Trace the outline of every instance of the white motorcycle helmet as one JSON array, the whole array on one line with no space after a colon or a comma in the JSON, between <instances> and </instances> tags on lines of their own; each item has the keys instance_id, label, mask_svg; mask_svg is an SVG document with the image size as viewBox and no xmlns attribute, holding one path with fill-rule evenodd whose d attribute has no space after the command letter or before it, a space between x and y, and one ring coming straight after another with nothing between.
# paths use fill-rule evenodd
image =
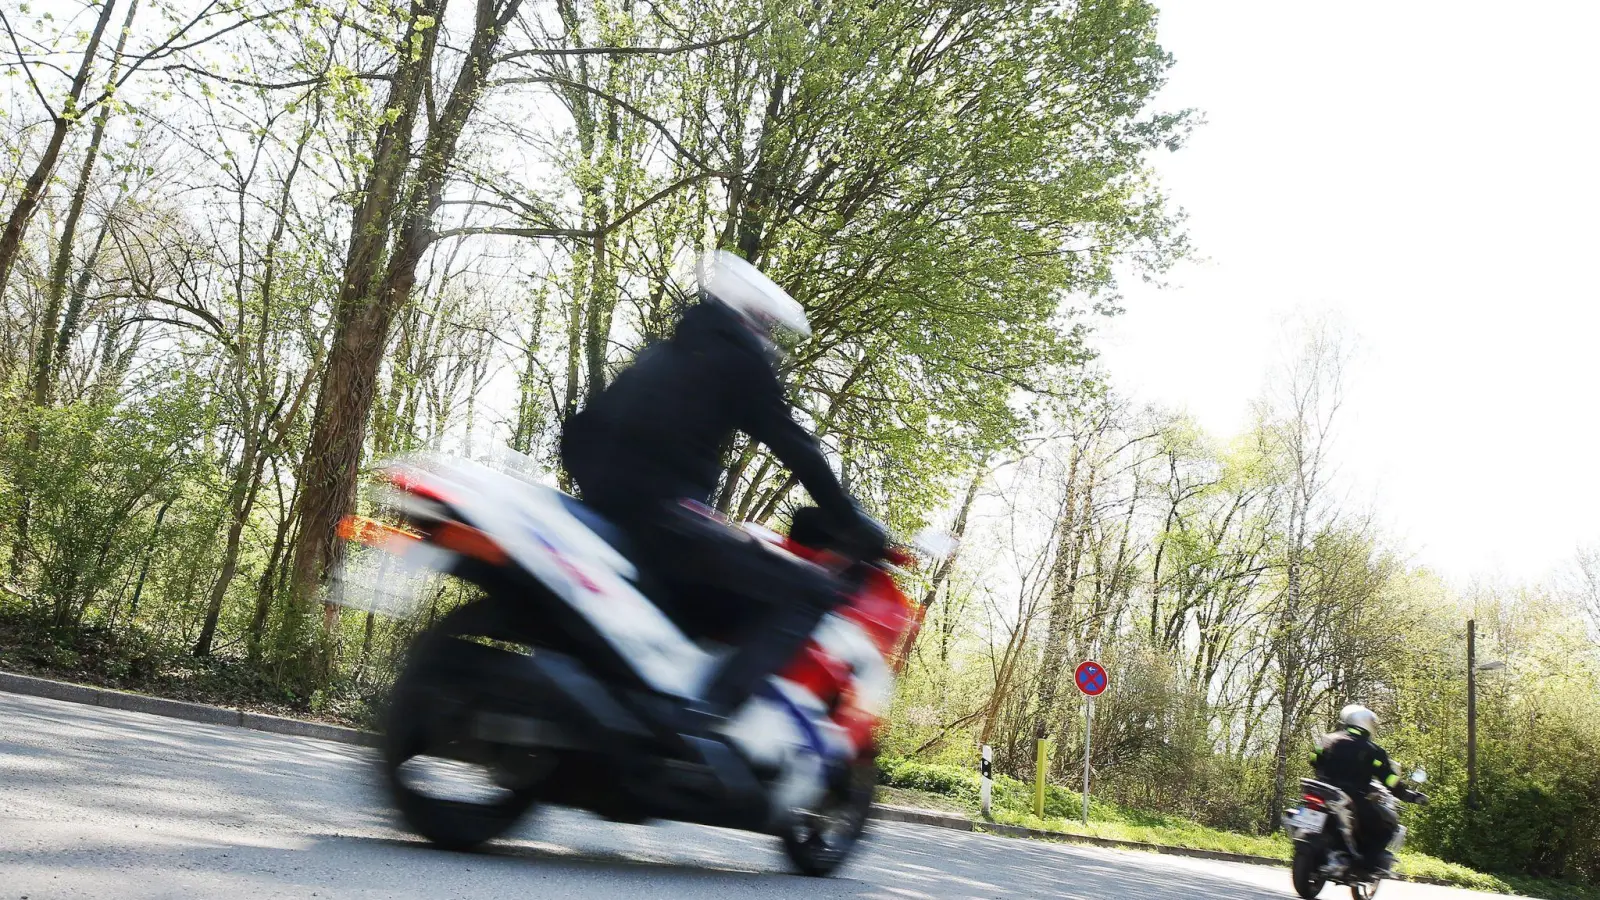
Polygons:
<instances>
[{"instance_id":1,"label":"white motorcycle helmet","mask_svg":"<svg viewBox=\"0 0 1600 900\"><path fill-rule=\"evenodd\" d=\"M801 338L810 337L812 332L803 307L783 289L741 257L723 250L714 250L702 256L697 264L697 281L702 291L736 312L770 349L776 348L778 332L789 332Z\"/></svg>"},{"instance_id":2,"label":"white motorcycle helmet","mask_svg":"<svg viewBox=\"0 0 1600 900\"><path fill-rule=\"evenodd\" d=\"M1375 736L1380 720L1371 710L1361 704L1350 704L1342 709L1339 716L1339 723L1347 727L1356 728L1365 732L1370 736Z\"/></svg>"}]
</instances>

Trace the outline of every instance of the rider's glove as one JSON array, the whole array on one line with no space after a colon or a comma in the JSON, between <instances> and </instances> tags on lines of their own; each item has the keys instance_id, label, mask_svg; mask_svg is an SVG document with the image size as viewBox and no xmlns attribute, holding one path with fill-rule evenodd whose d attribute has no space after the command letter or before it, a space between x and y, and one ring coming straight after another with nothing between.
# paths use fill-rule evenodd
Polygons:
<instances>
[{"instance_id":1,"label":"rider's glove","mask_svg":"<svg viewBox=\"0 0 1600 900\"><path fill-rule=\"evenodd\" d=\"M888 545L888 531L883 525L857 507L852 521L846 524L840 536L851 552L864 558L880 556Z\"/></svg>"}]
</instances>

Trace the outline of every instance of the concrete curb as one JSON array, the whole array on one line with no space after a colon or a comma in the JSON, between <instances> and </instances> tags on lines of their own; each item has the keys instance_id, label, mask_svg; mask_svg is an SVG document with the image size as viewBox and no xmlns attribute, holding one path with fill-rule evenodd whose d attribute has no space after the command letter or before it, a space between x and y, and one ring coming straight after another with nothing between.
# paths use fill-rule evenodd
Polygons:
<instances>
[{"instance_id":1,"label":"concrete curb","mask_svg":"<svg viewBox=\"0 0 1600 900\"><path fill-rule=\"evenodd\" d=\"M201 704L179 701L4 672L0 672L0 691L114 709L138 712L195 722L247 728L264 732L366 746L376 746L376 735L356 729Z\"/></svg>"},{"instance_id":2,"label":"concrete curb","mask_svg":"<svg viewBox=\"0 0 1600 900\"><path fill-rule=\"evenodd\" d=\"M1080 844L1110 849L1119 849L1211 860L1286 867L1288 863L1274 858L1185 848L1050 831L1000 823L974 821L961 816L897 807L879 805L874 807L874 816L877 820L919 824L971 832L996 834L1004 836Z\"/></svg>"}]
</instances>

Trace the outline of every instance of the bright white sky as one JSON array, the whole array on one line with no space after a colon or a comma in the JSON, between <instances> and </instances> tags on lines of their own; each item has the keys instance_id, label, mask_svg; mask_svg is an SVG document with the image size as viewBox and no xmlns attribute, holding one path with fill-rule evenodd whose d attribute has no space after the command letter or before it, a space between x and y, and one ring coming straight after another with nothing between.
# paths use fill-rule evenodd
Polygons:
<instances>
[{"instance_id":1,"label":"bright white sky","mask_svg":"<svg viewBox=\"0 0 1600 900\"><path fill-rule=\"evenodd\" d=\"M1158 162L1165 185L1186 210L1201 259L1173 271L1166 290L1127 284L1126 312L1101 339L1117 387L1136 400L1183 408L1219 435L1241 431L1279 349L1284 322L1299 312L1331 313L1360 339L1337 457L1354 499L1373 505L1389 532L1421 562L1460 582L1482 575L1537 579L1568 560L1578 543L1600 543L1600 250L1600 4L1579 0L1516 7L1479 1L1294 3L1277 0L1160 0L1162 43L1178 58L1161 105L1200 108L1208 120L1185 149Z\"/></svg>"}]
</instances>

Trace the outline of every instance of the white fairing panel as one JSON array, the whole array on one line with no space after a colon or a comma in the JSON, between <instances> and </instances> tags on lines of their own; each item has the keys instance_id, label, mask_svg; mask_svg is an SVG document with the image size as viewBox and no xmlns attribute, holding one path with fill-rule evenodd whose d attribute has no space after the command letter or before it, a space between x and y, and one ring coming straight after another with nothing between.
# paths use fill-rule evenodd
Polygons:
<instances>
[{"instance_id":1,"label":"white fairing panel","mask_svg":"<svg viewBox=\"0 0 1600 900\"><path fill-rule=\"evenodd\" d=\"M637 574L633 563L567 511L557 490L517 480L476 464L453 461L448 472L430 473L463 488L455 498L461 513L471 524L493 537L509 556L595 625L597 631L657 690L682 697L696 697L710 671L711 657L691 641L628 580Z\"/></svg>"},{"instance_id":2,"label":"white fairing panel","mask_svg":"<svg viewBox=\"0 0 1600 900\"><path fill-rule=\"evenodd\" d=\"M879 715L885 711L893 696L894 685L892 670L877 647L859 625L837 614L829 614L811 637L826 654L847 664L851 669L857 705L870 714Z\"/></svg>"},{"instance_id":3,"label":"white fairing panel","mask_svg":"<svg viewBox=\"0 0 1600 900\"><path fill-rule=\"evenodd\" d=\"M827 716L823 704L814 694L783 678L775 677L770 682L772 694L753 697L724 728L723 733L753 764L777 767L782 773L773 786L773 806L779 809L806 809L820 800L824 792L823 772L828 760L852 758L856 752L845 732ZM808 725L802 725L796 715L806 718Z\"/></svg>"}]
</instances>

